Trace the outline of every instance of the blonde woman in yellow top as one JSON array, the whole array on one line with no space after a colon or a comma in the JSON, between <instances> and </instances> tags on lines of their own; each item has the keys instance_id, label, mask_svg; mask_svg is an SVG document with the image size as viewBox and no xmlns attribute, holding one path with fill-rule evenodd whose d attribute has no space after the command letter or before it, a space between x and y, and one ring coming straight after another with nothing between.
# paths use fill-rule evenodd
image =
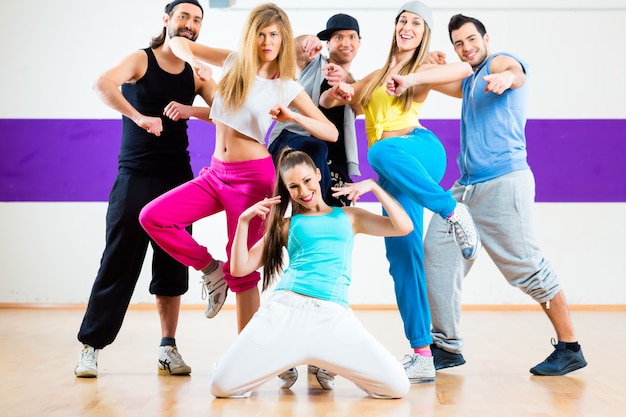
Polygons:
<instances>
[{"instance_id":1,"label":"blonde woman in yellow top","mask_svg":"<svg viewBox=\"0 0 626 417\"><path fill-rule=\"evenodd\" d=\"M361 105L364 114L369 147L367 160L379 176L379 184L400 202L411 218L415 227L414 231L406 236L385 238L387 256L394 281L397 302L404 324L405 334L415 353L405 356L404 364L407 375L412 383L431 382L436 378L431 350L431 323L423 260L423 217L424 207L448 220L466 259L473 259L479 248L479 238L468 210L439 185L447 167L444 147L435 135L419 123L419 112L428 94L435 86L460 80L473 73L468 63L437 65L427 63L430 39L433 22L431 9L420 1L412 1L402 6L396 14L395 27L390 51L384 66L354 84L339 83L320 97L320 104L326 108L353 102Z\"/></svg>"}]
</instances>

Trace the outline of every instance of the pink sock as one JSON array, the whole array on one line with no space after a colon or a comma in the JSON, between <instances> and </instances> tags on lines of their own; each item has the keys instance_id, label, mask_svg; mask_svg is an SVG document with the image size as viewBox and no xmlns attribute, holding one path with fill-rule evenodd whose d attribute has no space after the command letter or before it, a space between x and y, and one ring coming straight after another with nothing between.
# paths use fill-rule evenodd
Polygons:
<instances>
[{"instance_id":1,"label":"pink sock","mask_svg":"<svg viewBox=\"0 0 626 417\"><path fill-rule=\"evenodd\" d=\"M418 355L428 357L432 357L432 352L430 349L430 347L426 347L424 348L414 348L414 353Z\"/></svg>"}]
</instances>

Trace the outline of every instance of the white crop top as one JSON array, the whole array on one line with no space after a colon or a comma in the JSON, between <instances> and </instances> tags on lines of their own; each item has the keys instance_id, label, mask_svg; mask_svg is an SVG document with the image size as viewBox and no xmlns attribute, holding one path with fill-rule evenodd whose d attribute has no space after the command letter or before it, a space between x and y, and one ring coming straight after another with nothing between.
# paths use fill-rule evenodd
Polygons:
<instances>
[{"instance_id":1,"label":"white crop top","mask_svg":"<svg viewBox=\"0 0 626 417\"><path fill-rule=\"evenodd\" d=\"M303 88L296 80L282 79L267 79L257 76L242 107L235 112L226 110L223 105L223 98L216 94L210 114L211 119L218 121L265 145L265 138L273 121L268 111L278 103L288 106ZM236 53L232 52L223 63L225 72L230 69Z\"/></svg>"}]
</instances>

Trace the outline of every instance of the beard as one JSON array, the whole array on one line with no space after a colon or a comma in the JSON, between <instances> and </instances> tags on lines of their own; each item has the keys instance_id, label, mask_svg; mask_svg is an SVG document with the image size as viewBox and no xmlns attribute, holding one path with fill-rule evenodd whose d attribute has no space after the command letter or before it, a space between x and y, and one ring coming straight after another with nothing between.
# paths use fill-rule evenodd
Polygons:
<instances>
[{"instance_id":1,"label":"beard","mask_svg":"<svg viewBox=\"0 0 626 417\"><path fill-rule=\"evenodd\" d=\"M168 30L168 35L170 39L174 37L184 37L190 40L195 42L196 41L198 37L198 33L196 32L184 29L178 29L176 30Z\"/></svg>"}]
</instances>

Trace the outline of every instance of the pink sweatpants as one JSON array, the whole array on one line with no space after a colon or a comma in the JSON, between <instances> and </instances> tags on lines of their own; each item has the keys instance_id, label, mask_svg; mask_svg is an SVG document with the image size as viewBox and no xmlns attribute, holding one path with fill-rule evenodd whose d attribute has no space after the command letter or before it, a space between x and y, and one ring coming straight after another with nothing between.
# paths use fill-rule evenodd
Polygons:
<instances>
[{"instance_id":1,"label":"pink sweatpants","mask_svg":"<svg viewBox=\"0 0 626 417\"><path fill-rule=\"evenodd\" d=\"M208 265L213 259L206 247L200 245L184 228L201 219L224 210L226 214L228 239L226 250L228 260L224 267L225 279L232 292L242 292L255 287L260 279L260 274L256 271L244 277L234 277L230 274L229 261L232 242L240 214L246 209L264 198L272 195L275 177L275 170L271 156L262 159L238 162L224 162L212 157L211 166L203 169L196 178L169 191L147 204L142 210L139 217L140 223L155 242L174 258L183 264L200 270ZM250 247L260 239L264 231L261 219L257 217L250 222L248 245Z\"/></svg>"}]
</instances>

